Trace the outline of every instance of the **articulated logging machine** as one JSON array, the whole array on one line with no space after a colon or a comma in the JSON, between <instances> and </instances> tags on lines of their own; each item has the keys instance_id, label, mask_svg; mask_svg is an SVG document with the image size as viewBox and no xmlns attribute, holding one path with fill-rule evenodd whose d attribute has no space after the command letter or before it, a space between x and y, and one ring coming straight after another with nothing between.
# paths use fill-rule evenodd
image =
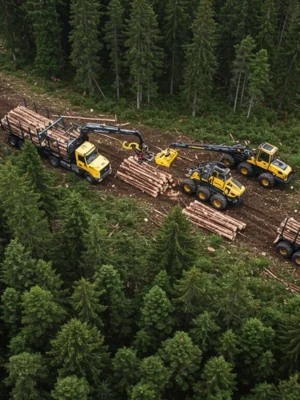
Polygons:
<instances>
[{"instance_id":1,"label":"articulated logging machine","mask_svg":"<svg viewBox=\"0 0 300 400\"><path fill-rule=\"evenodd\" d=\"M242 202L245 192L245 187L231 176L230 169L225 164L217 162L211 162L205 163L191 169L187 175L188 178L183 181L182 184L183 191L188 194L195 194L198 200L203 201L210 201L213 207L219 210L223 210L227 208L228 203L237 204Z\"/></svg>"},{"instance_id":2,"label":"articulated logging machine","mask_svg":"<svg viewBox=\"0 0 300 400\"><path fill-rule=\"evenodd\" d=\"M257 151L249 149L239 144L233 146L209 144L199 144L193 143L189 144L183 143L171 143L168 149L161 153L160 154L160 158L156 157L156 163L161 165L170 166L175 157L168 157L169 152L176 148L182 149L219 152L224 154L222 161L230 168L237 166L238 171L245 176L249 176L258 175L258 179L261 185L266 188L272 188L276 182L286 184L290 181L295 173L290 166L289 166L275 157L278 150L278 148L268 143L264 143L259 146ZM164 163L159 163L162 158Z\"/></svg>"}]
</instances>

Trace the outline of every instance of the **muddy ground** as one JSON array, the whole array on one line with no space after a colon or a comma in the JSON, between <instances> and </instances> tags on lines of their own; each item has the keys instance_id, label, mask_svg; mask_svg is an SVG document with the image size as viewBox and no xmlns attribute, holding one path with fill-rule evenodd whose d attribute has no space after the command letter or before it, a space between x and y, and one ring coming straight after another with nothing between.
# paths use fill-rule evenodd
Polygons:
<instances>
[{"instance_id":1,"label":"muddy ground","mask_svg":"<svg viewBox=\"0 0 300 400\"><path fill-rule=\"evenodd\" d=\"M288 215L297 216L296 207L300 200L299 192L290 189L293 183L287 188L278 187L268 190L261 187L255 178L242 177L233 170L233 175L247 187L247 194L243 205L230 207L225 213L246 223L246 229L240 233L236 239L236 243L245 243L260 255L266 255L274 262L277 258L274 252L273 242L277 235L276 230L283 219ZM26 95L30 105L34 101L41 111L46 106L53 110L69 114L79 112L65 101L31 92L22 81L13 81L0 73L0 118L17 105L23 103L23 99ZM148 204L152 210L157 210L165 214L175 205L180 203L183 207L193 200L181 192L177 197L170 197L163 195L158 198L154 199L147 195L119 180L112 175L104 183L90 189L99 191L99 193L110 193L129 196L140 200ZM108 138L95 134L91 134L90 139L98 148L100 153L105 156L111 161L114 173L117 171L123 159L133 154L133 151L129 151L122 148L122 140L136 141L134 137L122 136L116 136ZM189 168L200 162L210 160L220 160L220 155L216 153L187 151L181 151L179 156L168 170L176 179L183 179ZM149 146L150 150L156 153L167 147L169 143L176 141L192 141L181 133L164 133L147 129L140 124L130 125L126 128L139 130L144 134L145 143ZM3 143L6 139L5 134L1 130L0 139ZM155 224L154 211L153 211L153 221ZM288 269L293 269L290 263ZM98 116L89 112L94 117Z\"/></svg>"}]
</instances>

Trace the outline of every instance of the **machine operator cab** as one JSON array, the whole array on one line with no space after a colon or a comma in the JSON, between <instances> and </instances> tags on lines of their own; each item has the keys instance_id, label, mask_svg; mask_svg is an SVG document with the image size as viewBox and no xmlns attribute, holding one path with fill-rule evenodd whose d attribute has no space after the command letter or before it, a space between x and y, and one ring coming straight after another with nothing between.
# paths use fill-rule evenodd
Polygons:
<instances>
[{"instance_id":1,"label":"machine operator cab","mask_svg":"<svg viewBox=\"0 0 300 400\"><path fill-rule=\"evenodd\" d=\"M287 183L291 179L292 175L292 168L280 160L275 158L279 148L268 143L262 143L258 148L254 155L248 162L255 165L261 169L267 171L273 175L275 179L280 182Z\"/></svg>"},{"instance_id":2,"label":"machine operator cab","mask_svg":"<svg viewBox=\"0 0 300 400\"><path fill-rule=\"evenodd\" d=\"M81 170L86 171L85 176L89 183L100 182L104 180L111 172L111 166L108 160L103 156L99 154L97 149L91 142L85 141L82 145L77 148L75 152L76 164Z\"/></svg>"}]
</instances>

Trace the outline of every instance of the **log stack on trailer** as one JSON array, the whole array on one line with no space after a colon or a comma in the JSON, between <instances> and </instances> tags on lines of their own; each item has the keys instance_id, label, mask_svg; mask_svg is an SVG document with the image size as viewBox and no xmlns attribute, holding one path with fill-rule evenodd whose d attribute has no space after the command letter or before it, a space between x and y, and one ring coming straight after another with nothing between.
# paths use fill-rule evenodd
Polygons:
<instances>
[{"instance_id":1,"label":"log stack on trailer","mask_svg":"<svg viewBox=\"0 0 300 400\"><path fill-rule=\"evenodd\" d=\"M20 106L10 111L1 121L1 124L3 128L10 136L9 140L12 145L16 147L15 137L19 138L19 142L20 148L23 140L25 139L29 139L38 147L48 147L54 151L59 151L63 157L67 157L67 148L69 141L80 137L80 133L72 127L67 130L62 127L63 119L59 118L58 120L54 121L27 108L22 106Z\"/></svg>"},{"instance_id":2,"label":"log stack on trailer","mask_svg":"<svg viewBox=\"0 0 300 400\"><path fill-rule=\"evenodd\" d=\"M167 190L176 186L176 183L173 178L172 175L157 169L157 168L145 163L140 163L136 161L134 157L131 156L123 161L116 175L116 177L134 187L148 194L153 197L156 197L160 194L164 194Z\"/></svg>"},{"instance_id":3,"label":"log stack on trailer","mask_svg":"<svg viewBox=\"0 0 300 400\"><path fill-rule=\"evenodd\" d=\"M286 217L280 225L277 231L278 235L274 242L277 253L283 257L287 259L291 259L296 266L300 267L300 221L299 221L292 217Z\"/></svg>"},{"instance_id":4,"label":"log stack on trailer","mask_svg":"<svg viewBox=\"0 0 300 400\"><path fill-rule=\"evenodd\" d=\"M183 214L195 225L199 227L207 230L211 232L216 233L230 240L234 240L237 234L237 232L246 228L246 224L221 212L215 210L209 207L198 201L194 201L187 207L183 210Z\"/></svg>"}]
</instances>

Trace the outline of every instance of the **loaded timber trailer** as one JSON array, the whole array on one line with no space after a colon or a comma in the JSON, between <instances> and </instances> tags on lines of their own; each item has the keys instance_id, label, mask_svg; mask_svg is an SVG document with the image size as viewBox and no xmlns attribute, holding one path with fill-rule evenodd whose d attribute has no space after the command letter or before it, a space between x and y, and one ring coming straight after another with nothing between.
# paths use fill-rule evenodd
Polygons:
<instances>
[{"instance_id":1,"label":"loaded timber trailer","mask_svg":"<svg viewBox=\"0 0 300 400\"><path fill-rule=\"evenodd\" d=\"M291 217L287 217L281 224L278 230L278 236L274 242L276 251L278 254L287 259L291 259L296 266L300 267L300 222Z\"/></svg>"},{"instance_id":2,"label":"loaded timber trailer","mask_svg":"<svg viewBox=\"0 0 300 400\"><path fill-rule=\"evenodd\" d=\"M36 147L43 156L48 157L50 162L53 167L61 167L85 177L89 183L99 183L109 176L112 170L110 163L106 158L99 154L97 148L93 144L89 142L88 135L82 131L71 127L67 128L62 117L54 121L24 107L19 107L9 112L1 121L1 128L8 133L8 141L14 147L22 148L24 144L25 140L30 140Z\"/></svg>"}]
</instances>

